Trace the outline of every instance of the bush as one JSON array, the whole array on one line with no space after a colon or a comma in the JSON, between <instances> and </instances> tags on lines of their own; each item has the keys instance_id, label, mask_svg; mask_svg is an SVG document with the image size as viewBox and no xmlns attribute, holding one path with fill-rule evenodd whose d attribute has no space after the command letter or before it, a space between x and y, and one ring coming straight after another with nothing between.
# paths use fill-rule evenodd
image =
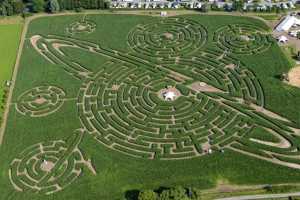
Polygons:
<instances>
[{"instance_id":1,"label":"bush","mask_svg":"<svg viewBox=\"0 0 300 200\"><path fill-rule=\"evenodd\" d=\"M176 88L180 91L182 95L186 96L189 95L190 89L189 91L189 87L188 89L185 85L181 84L177 84L179 85L176 85Z\"/></svg>"},{"instance_id":2,"label":"bush","mask_svg":"<svg viewBox=\"0 0 300 200\"><path fill-rule=\"evenodd\" d=\"M140 192L138 198L138 200L158 200L158 196L154 191L150 190L147 190Z\"/></svg>"}]
</instances>

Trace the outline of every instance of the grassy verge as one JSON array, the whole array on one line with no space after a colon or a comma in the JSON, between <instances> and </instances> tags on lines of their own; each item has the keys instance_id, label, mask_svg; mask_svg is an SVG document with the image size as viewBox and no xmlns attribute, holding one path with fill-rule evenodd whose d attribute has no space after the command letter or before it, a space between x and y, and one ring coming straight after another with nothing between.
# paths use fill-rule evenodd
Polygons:
<instances>
[{"instance_id":1,"label":"grassy verge","mask_svg":"<svg viewBox=\"0 0 300 200\"><path fill-rule=\"evenodd\" d=\"M0 61L1 59L0 66L0 116L1 116L4 109L5 99L5 90L7 90L6 85L6 81L11 79L12 72L16 57L19 44L22 27L21 21L17 19L13 18L9 19L0 19L0 36L1 34L0 41Z\"/></svg>"},{"instance_id":2,"label":"grassy verge","mask_svg":"<svg viewBox=\"0 0 300 200\"><path fill-rule=\"evenodd\" d=\"M276 20L280 19L281 15L276 14L272 14L268 15L264 14L266 15L256 15L259 17L263 18L265 20Z\"/></svg>"}]
</instances>

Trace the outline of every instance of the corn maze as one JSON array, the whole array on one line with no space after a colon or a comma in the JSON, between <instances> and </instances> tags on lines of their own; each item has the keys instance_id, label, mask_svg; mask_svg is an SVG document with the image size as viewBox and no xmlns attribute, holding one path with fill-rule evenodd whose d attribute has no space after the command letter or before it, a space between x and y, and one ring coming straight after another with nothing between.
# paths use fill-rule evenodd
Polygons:
<instances>
[{"instance_id":1,"label":"corn maze","mask_svg":"<svg viewBox=\"0 0 300 200\"><path fill-rule=\"evenodd\" d=\"M19 191L31 191L46 194L50 194L61 190L75 180L82 172L83 165L86 165L91 168L89 161L84 160L83 156L78 146L82 136L82 134L77 130L76 137L69 141L58 140L56 141L49 141L33 145L24 150L19 156L12 161L9 174L15 189Z\"/></svg>"},{"instance_id":2,"label":"corn maze","mask_svg":"<svg viewBox=\"0 0 300 200\"><path fill-rule=\"evenodd\" d=\"M214 40L219 48L225 51L229 51L234 54L254 54L259 53L265 51L269 48L271 44L273 39L270 35L266 34L266 32L260 28L252 25L240 24L229 25L221 28L214 33Z\"/></svg>"},{"instance_id":3,"label":"corn maze","mask_svg":"<svg viewBox=\"0 0 300 200\"><path fill-rule=\"evenodd\" d=\"M34 117L38 117L47 115L52 113L56 111L62 106L64 101L65 93L62 89L52 86L40 86L42 87L37 87L29 90L27 91L19 97L16 106L17 109L20 113Z\"/></svg>"},{"instance_id":4,"label":"corn maze","mask_svg":"<svg viewBox=\"0 0 300 200\"><path fill-rule=\"evenodd\" d=\"M81 21L78 21L73 23L69 25L66 29L67 34L73 35L75 34L86 33L88 34L94 32L96 28L96 24L93 21L86 19L86 15Z\"/></svg>"},{"instance_id":5,"label":"corn maze","mask_svg":"<svg viewBox=\"0 0 300 200\"><path fill-rule=\"evenodd\" d=\"M185 55L189 53L193 52L202 47L205 43L207 39L207 30L201 25L194 21L181 18L168 18L168 19L157 22L150 24L144 25L140 25L133 29L129 34L128 38L128 42L131 48L135 51L142 54L153 57L165 57L179 55Z\"/></svg>"},{"instance_id":6,"label":"corn maze","mask_svg":"<svg viewBox=\"0 0 300 200\"><path fill-rule=\"evenodd\" d=\"M186 159L204 156L211 152L223 151L228 149L276 164L300 169L299 150L299 130L293 122L265 108L264 90L256 75L234 56L261 53L273 45L273 40L263 29L245 24L234 24L219 29L214 33L209 33L205 27L197 22L183 18L165 18L149 24L137 25L128 34L128 44L133 51L123 52L107 48L94 43L69 37L50 35L44 37L31 36L39 39L31 44L43 58L64 68L67 73L82 82L77 98L77 109L83 131L82 136L90 137L109 148L124 154L138 158L163 160ZM80 174L85 161L78 147L80 138L72 146L61 140L36 144L25 150L11 162L10 178L15 188L21 191L28 189L45 194L57 192L75 180ZM35 88L27 91L19 98L16 108L20 113L33 117L37 117L58 109L63 102L64 92L60 89L50 86ZM70 55L64 53L64 48L75 49L87 53L111 59L94 71L82 64L75 63ZM252 138L251 133L258 128L278 138L279 142L270 142ZM167 101L159 96L161 91L169 87L174 87L181 93L174 101ZM214 34L213 40L216 47L204 48L210 34ZM45 160L51 167L43 166ZM92 169L90 162L86 166Z\"/></svg>"}]
</instances>

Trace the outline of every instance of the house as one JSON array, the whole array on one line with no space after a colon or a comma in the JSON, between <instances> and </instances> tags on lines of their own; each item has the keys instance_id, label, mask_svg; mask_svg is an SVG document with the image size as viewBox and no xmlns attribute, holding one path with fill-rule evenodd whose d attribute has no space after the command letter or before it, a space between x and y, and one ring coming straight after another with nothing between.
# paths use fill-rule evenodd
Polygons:
<instances>
[{"instance_id":1,"label":"house","mask_svg":"<svg viewBox=\"0 0 300 200\"><path fill-rule=\"evenodd\" d=\"M276 28L277 31L286 31L286 32L294 25L300 25L300 20L297 18L293 16L288 16L278 24Z\"/></svg>"}]
</instances>

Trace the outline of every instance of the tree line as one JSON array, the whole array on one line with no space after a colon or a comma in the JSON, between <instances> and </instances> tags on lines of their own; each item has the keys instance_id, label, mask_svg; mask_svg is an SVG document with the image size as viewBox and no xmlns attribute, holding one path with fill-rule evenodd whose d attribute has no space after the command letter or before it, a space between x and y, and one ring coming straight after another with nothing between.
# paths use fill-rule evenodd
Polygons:
<instances>
[{"instance_id":1,"label":"tree line","mask_svg":"<svg viewBox=\"0 0 300 200\"><path fill-rule=\"evenodd\" d=\"M197 189L193 188L185 188L181 186L176 186L178 187L168 188L160 188L156 190L147 190L128 192L126 196L125 194L125 199L128 200L198 200L205 199L201 197L201 191Z\"/></svg>"},{"instance_id":2,"label":"tree line","mask_svg":"<svg viewBox=\"0 0 300 200\"><path fill-rule=\"evenodd\" d=\"M19 15L20 14L24 15L32 13L45 12L55 13L58 12L66 10L71 10L80 11L83 9L105 9L109 8L109 2L105 0L0 0L0 15L5 16Z\"/></svg>"}]
</instances>

